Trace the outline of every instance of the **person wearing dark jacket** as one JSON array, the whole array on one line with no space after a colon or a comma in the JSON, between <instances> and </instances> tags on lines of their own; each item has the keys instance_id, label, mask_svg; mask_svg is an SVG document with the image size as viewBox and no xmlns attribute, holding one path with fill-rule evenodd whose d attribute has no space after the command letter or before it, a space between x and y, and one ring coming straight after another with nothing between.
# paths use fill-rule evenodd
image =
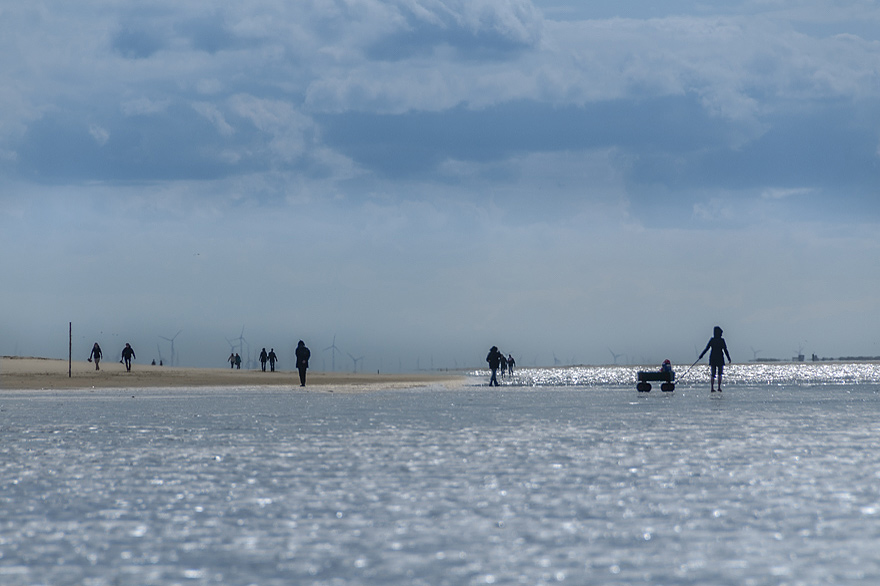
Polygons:
<instances>
[{"instance_id":1,"label":"person wearing dark jacket","mask_svg":"<svg viewBox=\"0 0 880 586\"><path fill-rule=\"evenodd\" d=\"M497 372L500 366L503 356L498 349L497 346L492 346L486 358L491 372L491 376L489 386L500 386L497 380Z\"/></svg>"},{"instance_id":2,"label":"person wearing dark jacket","mask_svg":"<svg viewBox=\"0 0 880 586\"><path fill-rule=\"evenodd\" d=\"M711 337L706 347L698 358L702 358L710 349L709 361L711 369L711 392L716 392L714 387L716 372L718 376L718 392L722 392L722 383L723 371L725 362L724 357L726 355L728 364L731 360L726 343L722 336L723 330L719 327L715 325L712 339Z\"/></svg>"},{"instance_id":3,"label":"person wearing dark jacket","mask_svg":"<svg viewBox=\"0 0 880 586\"><path fill-rule=\"evenodd\" d=\"M296 367L299 372L301 387L306 387L306 371L309 365L310 351L305 345L303 341L299 340L295 353L296 359Z\"/></svg>"},{"instance_id":4,"label":"person wearing dark jacket","mask_svg":"<svg viewBox=\"0 0 880 586\"><path fill-rule=\"evenodd\" d=\"M268 355L265 348L263 348L259 356L259 359L261 363L261 367L263 372L266 372L266 364L268 360Z\"/></svg>"},{"instance_id":5,"label":"person wearing dark jacket","mask_svg":"<svg viewBox=\"0 0 880 586\"><path fill-rule=\"evenodd\" d=\"M131 371L131 362L132 358L136 358L135 354L132 348L129 343L126 343L124 348L122 351L122 359L125 365L127 371Z\"/></svg>"},{"instance_id":6,"label":"person wearing dark jacket","mask_svg":"<svg viewBox=\"0 0 880 586\"><path fill-rule=\"evenodd\" d=\"M102 357L102 351L98 343L95 342L92 349L88 359L89 362L95 361L96 370L100 370L99 363Z\"/></svg>"},{"instance_id":7,"label":"person wearing dark jacket","mask_svg":"<svg viewBox=\"0 0 880 586\"><path fill-rule=\"evenodd\" d=\"M271 348L267 356L270 366L271 372L275 372L275 365L278 360L276 353L274 352L274 348Z\"/></svg>"}]
</instances>

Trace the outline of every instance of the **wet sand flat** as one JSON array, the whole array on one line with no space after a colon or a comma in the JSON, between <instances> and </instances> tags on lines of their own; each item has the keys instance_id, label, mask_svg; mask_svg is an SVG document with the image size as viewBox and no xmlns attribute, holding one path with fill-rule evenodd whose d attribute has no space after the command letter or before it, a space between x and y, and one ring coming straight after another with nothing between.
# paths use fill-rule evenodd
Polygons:
<instances>
[{"instance_id":1,"label":"wet sand flat","mask_svg":"<svg viewBox=\"0 0 880 586\"><path fill-rule=\"evenodd\" d=\"M263 372L259 370L240 370L225 368L192 368L159 366L134 364L128 373L120 362L102 361L98 372L92 362L75 361L69 366L66 360L35 358L1 357L0 362L0 389L16 390L39 389L122 388L225 387L266 386L299 387L298 373L294 371ZM307 387L359 390L424 386L434 384L456 385L465 379L460 373L330 373L308 370Z\"/></svg>"}]
</instances>

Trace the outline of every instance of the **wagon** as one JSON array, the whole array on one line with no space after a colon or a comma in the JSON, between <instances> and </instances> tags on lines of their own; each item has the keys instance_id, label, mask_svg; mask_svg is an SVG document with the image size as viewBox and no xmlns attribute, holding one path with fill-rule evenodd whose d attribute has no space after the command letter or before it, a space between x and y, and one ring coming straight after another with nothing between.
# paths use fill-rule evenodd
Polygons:
<instances>
[{"instance_id":1,"label":"wagon","mask_svg":"<svg viewBox=\"0 0 880 586\"><path fill-rule=\"evenodd\" d=\"M674 371L669 371L665 372L659 371L638 371L637 376L638 381L637 386L638 392L650 392L652 387L649 381L663 381L660 387L663 392L674 392L675 384L674 385L675 375Z\"/></svg>"}]
</instances>

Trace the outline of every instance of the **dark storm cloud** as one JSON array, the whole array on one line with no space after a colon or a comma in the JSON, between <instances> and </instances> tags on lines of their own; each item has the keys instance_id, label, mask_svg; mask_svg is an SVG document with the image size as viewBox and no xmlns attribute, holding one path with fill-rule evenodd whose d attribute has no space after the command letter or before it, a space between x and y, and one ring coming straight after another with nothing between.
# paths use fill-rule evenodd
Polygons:
<instances>
[{"instance_id":1,"label":"dark storm cloud","mask_svg":"<svg viewBox=\"0 0 880 586\"><path fill-rule=\"evenodd\" d=\"M129 59L145 59L152 56L166 45L167 40L162 34L142 28L134 26L123 28L113 35L111 43L112 49L122 56Z\"/></svg>"},{"instance_id":2,"label":"dark storm cloud","mask_svg":"<svg viewBox=\"0 0 880 586\"><path fill-rule=\"evenodd\" d=\"M633 179L644 184L664 184L671 188L696 189L754 190L769 186L808 186L816 190L843 191L846 198L862 198L875 192L880 183L880 158L877 153L880 142L880 103L873 101L856 105L848 101L838 101L807 109L793 106L787 110L764 118L768 129L759 136L743 144L716 144L705 150L693 149L691 154L683 160L668 148L657 152L641 152L633 172Z\"/></svg>"},{"instance_id":3,"label":"dark storm cloud","mask_svg":"<svg viewBox=\"0 0 880 586\"><path fill-rule=\"evenodd\" d=\"M222 137L210 122L186 105L171 105L166 111L146 116L131 116L111 115L94 122L95 113L89 109L67 109L49 114L30 125L18 149L19 167L23 175L38 181L51 183L90 180L113 181L156 181L183 179L214 179L266 166L258 160L241 161L233 166L222 159L223 147L235 141L239 144L256 139L256 132L242 132L231 138Z\"/></svg>"},{"instance_id":4,"label":"dark storm cloud","mask_svg":"<svg viewBox=\"0 0 880 586\"><path fill-rule=\"evenodd\" d=\"M244 41L236 36L229 28L225 20L217 14L205 17L188 20L176 26L177 32L182 36L189 39L194 49L214 54L222 50L240 48L247 45Z\"/></svg>"},{"instance_id":5,"label":"dark storm cloud","mask_svg":"<svg viewBox=\"0 0 880 586\"><path fill-rule=\"evenodd\" d=\"M679 154L723 147L730 129L725 121L710 117L695 99L688 97L664 97L651 100L614 100L578 106L558 106L530 101L511 102L475 111L462 106L442 112L411 112L399 115L387 115L352 112L318 116L326 142L367 167L389 176L404 176L429 172L438 164L450 159L482 162L495 161L520 153L602 149L612 147L643 153L662 151Z\"/></svg>"}]
</instances>

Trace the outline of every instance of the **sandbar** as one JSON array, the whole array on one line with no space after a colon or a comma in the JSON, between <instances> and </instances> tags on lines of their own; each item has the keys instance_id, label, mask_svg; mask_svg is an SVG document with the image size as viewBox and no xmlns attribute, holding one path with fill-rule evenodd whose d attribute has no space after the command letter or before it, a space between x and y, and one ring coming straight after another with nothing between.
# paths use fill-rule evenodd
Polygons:
<instances>
[{"instance_id":1,"label":"sandbar","mask_svg":"<svg viewBox=\"0 0 880 586\"><path fill-rule=\"evenodd\" d=\"M263 372L259 370L242 370L227 368L196 368L133 364L130 372L120 362L102 361L98 371L93 363L85 362L33 357L5 357L0 357L0 389L9 390L73 389L96 388L174 388L197 387L288 387L295 391L301 389L297 371ZM324 372L308 370L306 389L330 391L363 391L436 385L456 387L464 383L466 377L462 372L396 373L354 373Z\"/></svg>"}]
</instances>

